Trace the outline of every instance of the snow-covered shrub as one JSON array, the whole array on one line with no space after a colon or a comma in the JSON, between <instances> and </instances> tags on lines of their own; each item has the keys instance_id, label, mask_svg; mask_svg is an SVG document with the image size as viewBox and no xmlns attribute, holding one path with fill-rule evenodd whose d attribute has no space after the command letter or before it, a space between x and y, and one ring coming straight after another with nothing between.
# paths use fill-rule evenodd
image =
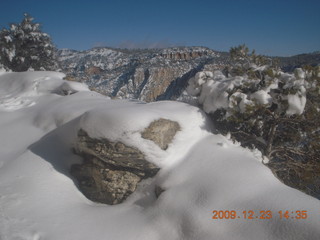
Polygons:
<instances>
[{"instance_id":1,"label":"snow-covered shrub","mask_svg":"<svg viewBox=\"0 0 320 240\"><path fill-rule=\"evenodd\" d=\"M53 70L57 69L57 62L55 58L56 50L49 35L41 31L40 24L33 22L33 18L29 14L24 14L24 18L21 23L10 24L10 29L4 28L0 31L0 62L6 69L18 72L30 70Z\"/></svg>"},{"instance_id":2,"label":"snow-covered shrub","mask_svg":"<svg viewBox=\"0 0 320 240\"><path fill-rule=\"evenodd\" d=\"M187 90L190 95L197 96L198 100L204 111L211 115L217 130L224 134L230 133L232 138L240 142L244 147L257 148L270 159L286 159L306 161L313 160L319 161L320 107L319 87L320 83L320 67L312 67L298 68L292 73L285 73L275 66L273 60L257 55L253 52L249 55L249 49L244 45L231 49L230 54L233 63L223 71L207 72L199 72L191 79Z\"/></svg>"}]
</instances>

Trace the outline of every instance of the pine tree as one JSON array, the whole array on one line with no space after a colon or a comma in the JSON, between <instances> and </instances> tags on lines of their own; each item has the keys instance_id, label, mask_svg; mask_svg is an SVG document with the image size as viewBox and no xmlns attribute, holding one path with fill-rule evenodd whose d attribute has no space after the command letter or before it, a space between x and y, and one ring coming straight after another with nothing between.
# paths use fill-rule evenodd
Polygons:
<instances>
[{"instance_id":1,"label":"pine tree","mask_svg":"<svg viewBox=\"0 0 320 240\"><path fill-rule=\"evenodd\" d=\"M29 14L24 14L24 18L21 23L16 23L10 24L9 30L5 28L0 31L0 62L6 69L18 72L30 70L56 70L58 66L56 59L56 50L49 35L41 31L41 27L39 23L34 23L32 18Z\"/></svg>"},{"instance_id":2,"label":"pine tree","mask_svg":"<svg viewBox=\"0 0 320 240\"><path fill-rule=\"evenodd\" d=\"M271 161L267 164L278 177L286 184L299 189L309 194L320 198L320 187L319 183L320 168L320 66L305 66L301 68L296 68L293 73L284 73L277 67L271 59L260 55L256 55L254 51L250 52L244 44L230 49L231 64L224 71L206 72L198 72L194 78L190 79L188 89L189 94L198 97L198 101L204 111L210 115L214 123L216 131L225 134L229 133L231 138L245 147L257 149Z\"/></svg>"}]
</instances>

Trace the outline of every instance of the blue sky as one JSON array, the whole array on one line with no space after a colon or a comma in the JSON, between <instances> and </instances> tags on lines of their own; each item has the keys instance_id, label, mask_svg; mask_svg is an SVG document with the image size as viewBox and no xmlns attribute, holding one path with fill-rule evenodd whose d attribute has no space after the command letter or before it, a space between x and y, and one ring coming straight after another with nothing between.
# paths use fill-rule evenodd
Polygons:
<instances>
[{"instance_id":1,"label":"blue sky","mask_svg":"<svg viewBox=\"0 0 320 240\"><path fill-rule=\"evenodd\" d=\"M1 0L0 27L5 27L12 22L21 22L24 12L28 12L35 18L35 22L41 22L44 31L50 34L54 43L60 48L69 48L79 50L83 50L98 46L127 47L161 47L181 45L194 46L206 46L215 50L228 51L230 47L245 43L251 49L255 49L259 54L286 56L320 50L320 0L267 0L263 1L243 0L149 0L118 0L114 1L104 0L93 0L89 1L83 0L54 0Z\"/></svg>"}]
</instances>

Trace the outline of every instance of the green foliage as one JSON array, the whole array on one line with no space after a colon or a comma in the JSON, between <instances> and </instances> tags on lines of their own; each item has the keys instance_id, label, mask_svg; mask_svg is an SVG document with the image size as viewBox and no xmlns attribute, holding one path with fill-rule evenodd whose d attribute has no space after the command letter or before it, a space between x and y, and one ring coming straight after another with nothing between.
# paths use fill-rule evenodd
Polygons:
<instances>
[{"instance_id":1,"label":"green foliage","mask_svg":"<svg viewBox=\"0 0 320 240\"><path fill-rule=\"evenodd\" d=\"M228 76L246 76L250 79L254 79L265 80L266 77L274 78L279 71L278 60L265 57L261 55L257 55L254 49L250 54L249 48L244 44L230 49L230 55L232 67L226 67L229 69L226 69Z\"/></svg>"},{"instance_id":2,"label":"green foliage","mask_svg":"<svg viewBox=\"0 0 320 240\"><path fill-rule=\"evenodd\" d=\"M300 85L290 85L288 80L284 77L282 78L278 67L268 59L262 56L258 55L253 51L249 54L249 50L244 44L230 49L230 57L235 61L232 66L228 68L228 72L235 76L245 76L246 80L239 85L227 91L231 105L240 105L243 100L238 93L249 95L255 92L266 88L275 83L277 84L277 88L271 89L269 94L273 97L271 104L262 104L254 100L249 104L245 105L245 111L241 111L239 107L234 107L211 114L217 128L224 134L230 132L233 139L240 142L244 146L252 148L257 148L265 155L271 159L278 158L282 154L282 159L285 158L293 160L302 159L314 159L320 162L320 156L319 152L320 146L320 130L318 126L320 126L320 67L304 66L303 70L297 69L294 76L296 80L304 80L303 85L308 89L306 98L308 98L304 112L300 115L296 114L292 115L287 114L288 105L287 96L296 94L303 97L303 93Z\"/></svg>"},{"instance_id":3,"label":"green foliage","mask_svg":"<svg viewBox=\"0 0 320 240\"><path fill-rule=\"evenodd\" d=\"M16 71L17 72L26 71L30 69L39 70L55 70L57 67L57 63L55 54L56 50L49 35L41 31L40 24L33 22L33 18L29 14L24 14L24 18L21 23L10 24L10 29L3 28L0 32L0 63L8 70Z\"/></svg>"},{"instance_id":4,"label":"green foliage","mask_svg":"<svg viewBox=\"0 0 320 240\"><path fill-rule=\"evenodd\" d=\"M278 61L277 60L273 60L264 56L260 55L257 55L254 50L250 52L249 48L244 44L236 47L232 47L229 52L231 60L236 64L240 64L243 68L246 64L256 64L254 65L259 66L268 65L277 66Z\"/></svg>"},{"instance_id":5,"label":"green foliage","mask_svg":"<svg viewBox=\"0 0 320 240\"><path fill-rule=\"evenodd\" d=\"M248 47L244 44L236 47L232 47L230 50L230 56L232 60L237 61L248 61L249 59L249 51Z\"/></svg>"}]
</instances>

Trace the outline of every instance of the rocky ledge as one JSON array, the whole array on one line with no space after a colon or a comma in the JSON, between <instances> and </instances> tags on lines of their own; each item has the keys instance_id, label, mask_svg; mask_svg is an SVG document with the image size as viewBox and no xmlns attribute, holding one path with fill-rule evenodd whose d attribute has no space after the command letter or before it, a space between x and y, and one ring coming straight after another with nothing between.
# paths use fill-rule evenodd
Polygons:
<instances>
[{"instance_id":1,"label":"rocky ledge","mask_svg":"<svg viewBox=\"0 0 320 240\"><path fill-rule=\"evenodd\" d=\"M78 181L79 188L86 197L93 201L112 205L121 203L131 194L136 190L138 184L141 180L155 176L160 168L154 164L147 161L144 154L138 149L124 144L121 142L114 142L105 138L101 139L91 138L85 130L81 129L78 132L78 137L75 148L75 153L79 155L83 158L83 164L73 164L70 171L73 177ZM142 133L142 137L153 141L163 149L167 149L169 144L172 140L176 133L180 128L179 124L170 120L164 119L160 119L151 123Z\"/></svg>"}]
</instances>

